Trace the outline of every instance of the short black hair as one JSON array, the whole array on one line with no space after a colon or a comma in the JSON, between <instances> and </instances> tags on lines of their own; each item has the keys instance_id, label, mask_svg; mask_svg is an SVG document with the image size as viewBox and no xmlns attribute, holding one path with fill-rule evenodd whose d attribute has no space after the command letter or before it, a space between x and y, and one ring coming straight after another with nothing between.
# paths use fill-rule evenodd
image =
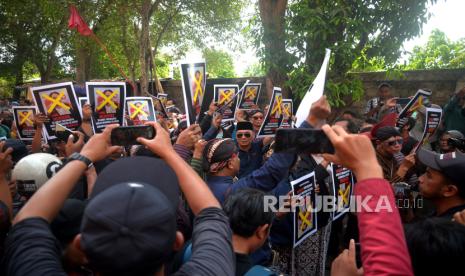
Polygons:
<instances>
[{"instance_id":1,"label":"short black hair","mask_svg":"<svg viewBox=\"0 0 465 276\"><path fill-rule=\"evenodd\" d=\"M359 128L357 124L352 120L349 120L341 118L339 119L338 119L334 122L341 122L346 121L347 123L347 130L349 133L354 134L358 133L360 129Z\"/></svg>"},{"instance_id":2,"label":"short black hair","mask_svg":"<svg viewBox=\"0 0 465 276\"><path fill-rule=\"evenodd\" d=\"M378 123L378 120L372 118L368 118L364 120L365 123L374 125Z\"/></svg>"},{"instance_id":3,"label":"short black hair","mask_svg":"<svg viewBox=\"0 0 465 276\"><path fill-rule=\"evenodd\" d=\"M265 211L264 205L265 203L264 197L265 193L259 190L248 188L243 188L229 195L224 203L223 209L229 218L231 228L234 234L246 238L251 237L259 227L269 223L270 226L274 217L274 213L270 211Z\"/></svg>"},{"instance_id":4,"label":"short black hair","mask_svg":"<svg viewBox=\"0 0 465 276\"><path fill-rule=\"evenodd\" d=\"M417 222L406 225L405 234L414 272L416 276L427 275L454 275L463 270L463 261L465 254L465 226L461 224L442 218L428 218Z\"/></svg>"},{"instance_id":5,"label":"short black hair","mask_svg":"<svg viewBox=\"0 0 465 276\"><path fill-rule=\"evenodd\" d=\"M348 114L355 118L357 118L358 117L356 113L350 110L346 110L343 112L343 116L344 114Z\"/></svg>"},{"instance_id":6,"label":"short black hair","mask_svg":"<svg viewBox=\"0 0 465 276\"><path fill-rule=\"evenodd\" d=\"M378 90L380 90L384 87L391 88L391 85L385 82L381 83L378 87Z\"/></svg>"}]
</instances>

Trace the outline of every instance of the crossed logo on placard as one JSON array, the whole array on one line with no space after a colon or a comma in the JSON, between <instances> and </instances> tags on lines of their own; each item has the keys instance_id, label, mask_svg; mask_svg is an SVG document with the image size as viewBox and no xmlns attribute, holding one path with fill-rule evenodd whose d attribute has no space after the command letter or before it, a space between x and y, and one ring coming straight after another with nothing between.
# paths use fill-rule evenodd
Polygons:
<instances>
[{"instance_id":1,"label":"crossed logo on placard","mask_svg":"<svg viewBox=\"0 0 465 276\"><path fill-rule=\"evenodd\" d=\"M282 96L278 96L280 95L276 96L276 98L275 98L277 103L273 109L272 112L273 115L275 112L278 112L279 115L282 114Z\"/></svg>"},{"instance_id":2,"label":"crossed logo on placard","mask_svg":"<svg viewBox=\"0 0 465 276\"><path fill-rule=\"evenodd\" d=\"M301 211L299 212L299 216L302 222L300 229L302 231L303 231L307 228L312 226L312 215L311 210L308 210L303 212Z\"/></svg>"},{"instance_id":3,"label":"crossed logo on placard","mask_svg":"<svg viewBox=\"0 0 465 276\"><path fill-rule=\"evenodd\" d=\"M226 103L230 101L231 99L231 95L232 97L233 92L228 90L228 92L224 91L220 91L220 94L222 98L221 99L219 103L220 104L222 104L226 102Z\"/></svg>"},{"instance_id":4,"label":"crossed logo on placard","mask_svg":"<svg viewBox=\"0 0 465 276\"><path fill-rule=\"evenodd\" d=\"M103 102L97 107L97 111L101 110L106 104L110 104L114 109L117 109L117 105L112 101L112 98L116 95L117 91L113 91L108 97L103 93L99 90L97 90L96 93L103 98Z\"/></svg>"},{"instance_id":5,"label":"crossed logo on placard","mask_svg":"<svg viewBox=\"0 0 465 276\"><path fill-rule=\"evenodd\" d=\"M64 96L64 92L60 92L57 98L53 98L48 95L44 94L43 97L48 100L52 102L52 103L48 110L47 109L47 113L51 113L57 106L59 106L69 111L70 107L61 102L61 100Z\"/></svg>"},{"instance_id":6,"label":"crossed logo on placard","mask_svg":"<svg viewBox=\"0 0 465 276\"><path fill-rule=\"evenodd\" d=\"M290 117L291 116L290 107L289 105L283 105L283 111L286 115Z\"/></svg>"},{"instance_id":7,"label":"crossed logo on placard","mask_svg":"<svg viewBox=\"0 0 465 276\"><path fill-rule=\"evenodd\" d=\"M246 98L252 99L255 98L256 94L256 91L257 89L253 87L249 87L251 88L247 88L247 91Z\"/></svg>"},{"instance_id":8,"label":"crossed logo on placard","mask_svg":"<svg viewBox=\"0 0 465 276\"><path fill-rule=\"evenodd\" d=\"M342 198L342 202L345 206L349 205L349 197L350 185L348 185L345 190L340 188L338 192L338 195Z\"/></svg>"},{"instance_id":9,"label":"crossed logo on placard","mask_svg":"<svg viewBox=\"0 0 465 276\"><path fill-rule=\"evenodd\" d=\"M134 111L131 115L130 117L131 119L135 118L136 115L140 113L141 114L145 116L149 116L148 115L145 111L142 110L143 108L146 104L146 102L142 103L140 107L135 106L133 103L128 104L134 109Z\"/></svg>"},{"instance_id":10,"label":"crossed logo on placard","mask_svg":"<svg viewBox=\"0 0 465 276\"><path fill-rule=\"evenodd\" d=\"M31 111L28 111L27 114L24 115L23 113L19 113L20 121L20 125L25 124L23 123L27 122L31 124L33 124L33 123L29 118L32 113Z\"/></svg>"},{"instance_id":11,"label":"crossed logo on placard","mask_svg":"<svg viewBox=\"0 0 465 276\"><path fill-rule=\"evenodd\" d=\"M197 103L198 99L198 97L203 95L202 84L201 86L202 79L202 75L200 75L198 79L195 76L195 74L193 74L192 77L196 87L194 93L194 104Z\"/></svg>"}]
</instances>

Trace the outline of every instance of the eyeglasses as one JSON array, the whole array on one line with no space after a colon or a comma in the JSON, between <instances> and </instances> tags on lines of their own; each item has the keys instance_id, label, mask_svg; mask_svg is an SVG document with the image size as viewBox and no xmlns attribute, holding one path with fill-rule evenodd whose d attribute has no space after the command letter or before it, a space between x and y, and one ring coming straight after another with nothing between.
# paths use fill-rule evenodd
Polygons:
<instances>
[{"instance_id":1,"label":"eyeglasses","mask_svg":"<svg viewBox=\"0 0 465 276\"><path fill-rule=\"evenodd\" d=\"M400 145L404 144L403 143L403 139L401 138L391 141L389 141L386 143L390 146L393 146L397 144Z\"/></svg>"},{"instance_id":2,"label":"eyeglasses","mask_svg":"<svg viewBox=\"0 0 465 276\"><path fill-rule=\"evenodd\" d=\"M263 116L252 116L252 119L257 120L263 120Z\"/></svg>"},{"instance_id":3,"label":"eyeglasses","mask_svg":"<svg viewBox=\"0 0 465 276\"><path fill-rule=\"evenodd\" d=\"M251 134L249 133L237 133L237 138L243 138L241 137L250 138L251 136Z\"/></svg>"}]
</instances>

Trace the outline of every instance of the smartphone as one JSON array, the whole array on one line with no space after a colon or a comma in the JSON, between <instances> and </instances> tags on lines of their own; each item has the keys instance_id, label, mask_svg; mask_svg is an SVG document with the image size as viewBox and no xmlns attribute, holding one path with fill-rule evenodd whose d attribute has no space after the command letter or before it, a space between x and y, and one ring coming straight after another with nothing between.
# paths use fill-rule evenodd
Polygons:
<instances>
[{"instance_id":1,"label":"smartphone","mask_svg":"<svg viewBox=\"0 0 465 276\"><path fill-rule=\"evenodd\" d=\"M55 136L56 136L58 140L66 142L68 141L69 136L73 134L71 130L64 126L58 123L55 123ZM73 139L73 142L76 143L79 138L76 134Z\"/></svg>"},{"instance_id":2,"label":"smartphone","mask_svg":"<svg viewBox=\"0 0 465 276\"><path fill-rule=\"evenodd\" d=\"M150 125L140 125L136 126L132 126L118 127L113 129L111 133L111 141L112 145L125 146L136 145L141 144L137 142L137 137L142 137L148 139L153 139L155 136L155 129Z\"/></svg>"},{"instance_id":3,"label":"smartphone","mask_svg":"<svg viewBox=\"0 0 465 276\"><path fill-rule=\"evenodd\" d=\"M286 151L290 152L303 153L326 153L333 154L335 151L333 146L330 140L322 130L310 129L278 129L275 139L275 152Z\"/></svg>"},{"instance_id":4,"label":"smartphone","mask_svg":"<svg viewBox=\"0 0 465 276\"><path fill-rule=\"evenodd\" d=\"M402 107L406 105L410 102L411 99L409 98L399 98L396 100L396 104L401 105Z\"/></svg>"},{"instance_id":5,"label":"smartphone","mask_svg":"<svg viewBox=\"0 0 465 276\"><path fill-rule=\"evenodd\" d=\"M357 268L362 268L362 264L361 253L360 243L356 242L358 243L355 243L356 251L356 262Z\"/></svg>"}]
</instances>

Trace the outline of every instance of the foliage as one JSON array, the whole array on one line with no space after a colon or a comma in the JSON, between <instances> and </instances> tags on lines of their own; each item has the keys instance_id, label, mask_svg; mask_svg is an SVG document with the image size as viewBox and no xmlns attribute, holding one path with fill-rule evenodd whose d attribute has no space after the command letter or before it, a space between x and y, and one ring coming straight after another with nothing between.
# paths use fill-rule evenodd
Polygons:
<instances>
[{"instance_id":1,"label":"foliage","mask_svg":"<svg viewBox=\"0 0 465 276\"><path fill-rule=\"evenodd\" d=\"M217 50L213 48L205 48L203 51L203 55L205 59L207 66L207 72L210 78L231 78L235 77L234 65L231 55L226 52L221 50Z\"/></svg>"},{"instance_id":2,"label":"foliage","mask_svg":"<svg viewBox=\"0 0 465 276\"><path fill-rule=\"evenodd\" d=\"M378 69L385 66L392 66L401 54L400 48L403 42L419 34L422 26L430 18L427 9L428 3L433 3L437 0L403 1L379 0L341 0L331 1L311 0L289 1L286 14L286 34L285 38L287 51L282 52L282 56L287 56L287 66L290 79L289 84L296 99L303 96L309 86L302 84L309 84L318 71L324 56L325 48L332 49L332 55L328 77L328 88L330 99L336 104L341 105L349 95L354 101L363 93L358 81L347 76L348 72L352 70L355 64L355 70ZM264 64L273 63L273 60L267 60L267 56L262 54L263 42L257 40L258 52ZM264 36L255 36L262 41Z\"/></svg>"},{"instance_id":3,"label":"foliage","mask_svg":"<svg viewBox=\"0 0 465 276\"><path fill-rule=\"evenodd\" d=\"M244 73L244 77L262 77L266 75L266 72L262 64L260 63L256 63L249 65L246 69Z\"/></svg>"},{"instance_id":4,"label":"foliage","mask_svg":"<svg viewBox=\"0 0 465 276\"><path fill-rule=\"evenodd\" d=\"M418 46L414 47L405 69L433 69L456 68L465 68L465 37L457 41L451 41L441 30L436 29L431 32L427 43L423 46Z\"/></svg>"}]
</instances>

